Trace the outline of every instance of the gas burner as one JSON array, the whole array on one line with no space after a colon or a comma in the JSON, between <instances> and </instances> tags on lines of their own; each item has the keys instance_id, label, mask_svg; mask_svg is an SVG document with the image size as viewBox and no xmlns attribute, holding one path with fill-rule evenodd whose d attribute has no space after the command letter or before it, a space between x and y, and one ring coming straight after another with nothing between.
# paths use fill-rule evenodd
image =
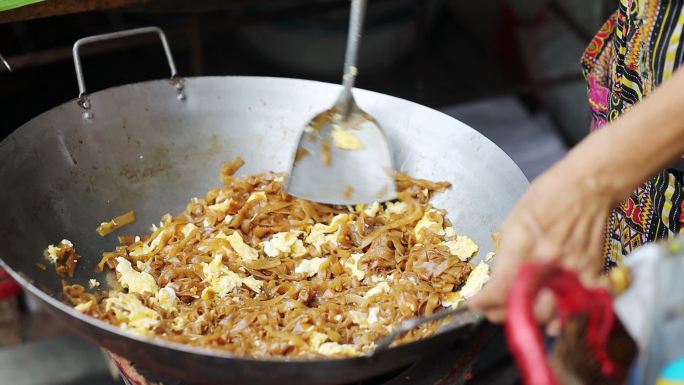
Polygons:
<instances>
[{"instance_id":1,"label":"gas burner","mask_svg":"<svg viewBox=\"0 0 684 385\"><path fill-rule=\"evenodd\" d=\"M358 382L353 385L461 385L467 383L471 385L497 384L498 385L515 384L518 377L513 364L506 350L502 330L496 327L487 327L477 334L470 343L462 343L443 350L437 351L409 366L400 370L379 377ZM192 385L182 381L167 378L140 367L118 356L111 355L127 385Z\"/></svg>"}]
</instances>

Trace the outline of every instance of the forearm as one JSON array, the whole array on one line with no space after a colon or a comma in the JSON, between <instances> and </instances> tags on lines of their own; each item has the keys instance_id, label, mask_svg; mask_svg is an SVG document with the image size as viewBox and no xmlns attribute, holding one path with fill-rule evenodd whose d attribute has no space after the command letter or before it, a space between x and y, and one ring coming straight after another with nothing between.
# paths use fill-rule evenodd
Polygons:
<instances>
[{"instance_id":1,"label":"forearm","mask_svg":"<svg viewBox=\"0 0 684 385\"><path fill-rule=\"evenodd\" d=\"M577 177L577 183L582 183L598 193L607 193L614 202L623 198L637 186L659 171L671 164L684 154L684 71L677 71L673 77L663 84L651 95L619 119L598 130L573 149L564 160L557 165L560 175L573 176Z\"/></svg>"}]
</instances>

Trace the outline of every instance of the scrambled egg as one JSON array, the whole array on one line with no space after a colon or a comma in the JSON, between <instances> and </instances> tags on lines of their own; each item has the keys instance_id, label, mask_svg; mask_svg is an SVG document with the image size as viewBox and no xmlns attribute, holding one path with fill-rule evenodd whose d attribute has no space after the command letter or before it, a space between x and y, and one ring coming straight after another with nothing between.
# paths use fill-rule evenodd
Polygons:
<instances>
[{"instance_id":1,"label":"scrambled egg","mask_svg":"<svg viewBox=\"0 0 684 385\"><path fill-rule=\"evenodd\" d=\"M451 292L444 297L441 302L443 307L453 307L455 308L465 301L463 297L460 292Z\"/></svg>"},{"instance_id":2,"label":"scrambled egg","mask_svg":"<svg viewBox=\"0 0 684 385\"><path fill-rule=\"evenodd\" d=\"M241 236L238 232L233 232L232 234L226 237L226 238L233 249L238 255L241 258L246 261L252 261L258 259L258 251L246 244Z\"/></svg>"},{"instance_id":3,"label":"scrambled egg","mask_svg":"<svg viewBox=\"0 0 684 385\"><path fill-rule=\"evenodd\" d=\"M94 304L92 300L81 304L74 306L74 309L81 312L85 312L89 310L92 306Z\"/></svg>"},{"instance_id":4,"label":"scrambled egg","mask_svg":"<svg viewBox=\"0 0 684 385\"><path fill-rule=\"evenodd\" d=\"M404 202L399 201L399 202L392 203L394 202L388 202L384 205L386 206L385 211L387 214L391 214L398 215L404 213L408 208L408 204Z\"/></svg>"},{"instance_id":5,"label":"scrambled egg","mask_svg":"<svg viewBox=\"0 0 684 385\"><path fill-rule=\"evenodd\" d=\"M176 317L171 321L171 326L172 330L177 331L181 331L185 328L186 322L184 318L180 317Z\"/></svg>"},{"instance_id":6,"label":"scrambled egg","mask_svg":"<svg viewBox=\"0 0 684 385\"><path fill-rule=\"evenodd\" d=\"M318 347L318 353L327 356L358 356L362 354L352 345L350 344L341 344L334 342L325 342Z\"/></svg>"},{"instance_id":7,"label":"scrambled egg","mask_svg":"<svg viewBox=\"0 0 684 385\"><path fill-rule=\"evenodd\" d=\"M378 275L374 275L370 277L371 282L376 283L382 282L386 280L391 281L394 279L394 273L390 274L385 277Z\"/></svg>"},{"instance_id":8,"label":"scrambled egg","mask_svg":"<svg viewBox=\"0 0 684 385\"><path fill-rule=\"evenodd\" d=\"M327 225L320 223L314 225L305 240L307 244L313 245L320 254L322 245L328 242L332 243L333 245L337 245L338 234L343 224L350 224L354 223L351 219L348 214L339 214L332 218L330 225Z\"/></svg>"},{"instance_id":9,"label":"scrambled egg","mask_svg":"<svg viewBox=\"0 0 684 385\"><path fill-rule=\"evenodd\" d=\"M365 276L365 271L359 268L359 260L365 255L362 253L355 253L351 254L350 258L344 261L343 266L351 271L352 276L356 277L357 281L362 281Z\"/></svg>"},{"instance_id":10,"label":"scrambled egg","mask_svg":"<svg viewBox=\"0 0 684 385\"><path fill-rule=\"evenodd\" d=\"M470 298L476 294L489 280L489 265L484 262L480 262L470 274L466 282L463 287L460 291L462 297L466 299Z\"/></svg>"},{"instance_id":11,"label":"scrambled egg","mask_svg":"<svg viewBox=\"0 0 684 385\"><path fill-rule=\"evenodd\" d=\"M357 150L362 149L366 146L348 129L343 128L335 124L331 133L333 140L334 145L339 148L345 150Z\"/></svg>"},{"instance_id":12,"label":"scrambled egg","mask_svg":"<svg viewBox=\"0 0 684 385\"><path fill-rule=\"evenodd\" d=\"M56 264L64 255L66 248L73 248L73 244L69 240L63 239L57 246L49 245L44 254L46 259L52 264Z\"/></svg>"},{"instance_id":13,"label":"scrambled egg","mask_svg":"<svg viewBox=\"0 0 684 385\"><path fill-rule=\"evenodd\" d=\"M177 301L177 297L174 289L168 286L159 290L155 296L155 300L159 306L163 309L168 312L172 312L177 311L176 305Z\"/></svg>"},{"instance_id":14,"label":"scrambled egg","mask_svg":"<svg viewBox=\"0 0 684 385\"><path fill-rule=\"evenodd\" d=\"M191 223L187 223L181 230L181 232L184 236L186 238L190 237L192 234L199 230L199 228L193 224Z\"/></svg>"},{"instance_id":15,"label":"scrambled egg","mask_svg":"<svg viewBox=\"0 0 684 385\"><path fill-rule=\"evenodd\" d=\"M209 300L216 296L220 298L225 297L228 293L232 292L243 284L256 293L260 293L264 282L256 279L251 276L243 278L223 264L222 259L222 255L217 254L209 264L202 263L203 273L205 277L204 281L210 284L201 292L201 298L205 300Z\"/></svg>"},{"instance_id":16,"label":"scrambled egg","mask_svg":"<svg viewBox=\"0 0 684 385\"><path fill-rule=\"evenodd\" d=\"M486 254L485 258L485 262L489 262L492 258L494 258L496 254L494 253L496 252L490 252Z\"/></svg>"},{"instance_id":17,"label":"scrambled egg","mask_svg":"<svg viewBox=\"0 0 684 385\"><path fill-rule=\"evenodd\" d=\"M295 269L295 274L303 274L307 277L311 277L315 275L320 271L320 267L328 258L313 258L311 259L307 259L303 260L299 263Z\"/></svg>"},{"instance_id":18,"label":"scrambled egg","mask_svg":"<svg viewBox=\"0 0 684 385\"><path fill-rule=\"evenodd\" d=\"M247 276L249 277L242 278L242 283L250 289L256 293L259 294L264 283L265 282L256 279L252 276Z\"/></svg>"},{"instance_id":19,"label":"scrambled egg","mask_svg":"<svg viewBox=\"0 0 684 385\"><path fill-rule=\"evenodd\" d=\"M464 236L457 236L455 240L447 241L440 243L443 245L447 246L451 255L457 256L461 261L466 261L472 257L479 249L478 245L474 241L468 237Z\"/></svg>"},{"instance_id":20,"label":"scrambled egg","mask_svg":"<svg viewBox=\"0 0 684 385\"><path fill-rule=\"evenodd\" d=\"M302 241L299 237L303 233L299 231L290 231L288 232L282 232L274 234L270 239L262 243L263 249L266 255L270 257L285 256L291 256L295 258L301 257L307 252Z\"/></svg>"},{"instance_id":21,"label":"scrambled egg","mask_svg":"<svg viewBox=\"0 0 684 385\"><path fill-rule=\"evenodd\" d=\"M88 281L89 287L91 289L93 289L100 286L100 283L95 279L89 279L89 283Z\"/></svg>"},{"instance_id":22,"label":"scrambled egg","mask_svg":"<svg viewBox=\"0 0 684 385\"><path fill-rule=\"evenodd\" d=\"M424 213L423 217L419 220L414 229L414 234L417 241L423 241L425 237L424 229L433 233L440 236L442 236L446 233L442 227L443 222L443 218L438 214L436 210L429 210Z\"/></svg>"},{"instance_id":23,"label":"scrambled egg","mask_svg":"<svg viewBox=\"0 0 684 385\"><path fill-rule=\"evenodd\" d=\"M141 261L136 261L136 266L138 270L139 271L143 272L147 272L149 273L151 269L151 267L149 263Z\"/></svg>"},{"instance_id":24,"label":"scrambled egg","mask_svg":"<svg viewBox=\"0 0 684 385\"><path fill-rule=\"evenodd\" d=\"M380 309L379 307L373 307L368 310L368 312L358 311L349 311L350 318L352 319L352 322L358 325L362 328L368 328L379 321L379 316L378 316Z\"/></svg>"},{"instance_id":25,"label":"scrambled egg","mask_svg":"<svg viewBox=\"0 0 684 385\"><path fill-rule=\"evenodd\" d=\"M308 341L309 346L312 351L317 351L323 343L325 343L329 339L328 335L323 333L317 332L312 332L309 338L309 343Z\"/></svg>"},{"instance_id":26,"label":"scrambled egg","mask_svg":"<svg viewBox=\"0 0 684 385\"><path fill-rule=\"evenodd\" d=\"M205 277L205 281L209 283L209 286L202 291L201 298L206 300L211 299L213 295L217 295L221 298L225 297L226 295L242 285L242 278L222 263L222 256L217 254L209 264L202 263L203 273Z\"/></svg>"},{"instance_id":27,"label":"scrambled egg","mask_svg":"<svg viewBox=\"0 0 684 385\"><path fill-rule=\"evenodd\" d=\"M383 281L378 284L367 292L366 293L363 298L368 299L376 295L383 293L387 293L391 290L387 282Z\"/></svg>"},{"instance_id":28,"label":"scrambled egg","mask_svg":"<svg viewBox=\"0 0 684 385\"><path fill-rule=\"evenodd\" d=\"M160 322L160 315L155 311L147 307L133 294L117 293L115 295L104 300L105 306L105 311L113 311L117 320L121 323L120 327L139 334L148 335L153 335L152 331Z\"/></svg>"},{"instance_id":29,"label":"scrambled egg","mask_svg":"<svg viewBox=\"0 0 684 385\"><path fill-rule=\"evenodd\" d=\"M446 237L449 241L450 240L454 239L457 235L453 227L449 226L444 229L445 233L445 239Z\"/></svg>"},{"instance_id":30,"label":"scrambled egg","mask_svg":"<svg viewBox=\"0 0 684 385\"><path fill-rule=\"evenodd\" d=\"M264 191L259 191L252 193L249 197L246 202L250 202L256 200L265 200L267 199L266 195Z\"/></svg>"},{"instance_id":31,"label":"scrambled egg","mask_svg":"<svg viewBox=\"0 0 684 385\"><path fill-rule=\"evenodd\" d=\"M380 205L378 201L374 202L364 210L364 214L369 217L375 217L380 209Z\"/></svg>"},{"instance_id":32,"label":"scrambled egg","mask_svg":"<svg viewBox=\"0 0 684 385\"><path fill-rule=\"evenodd\" d=\"M118 281L123 288L128 288L128 293L142 293L147 292L151 294L156 294L159 289L152 275L146 272L139 272L133 269L131 263L123 257L117 257L116 259L117 263L116 270L120 275Z\"/></svg>"},{"instance_id":33,"label":"scrambled egg","mask_svg":"<svg viewBox=\"0 0 684 385\"><path fill-rule=\"evenodd\" d=\"M146 243L144 243L139 247L129 253L130 256L136 258L149 254L158 250L159 248L164 247L173 234L171 231L165 230L161 230L155 237L155 238Z\"/></svg>"}]
</instances>

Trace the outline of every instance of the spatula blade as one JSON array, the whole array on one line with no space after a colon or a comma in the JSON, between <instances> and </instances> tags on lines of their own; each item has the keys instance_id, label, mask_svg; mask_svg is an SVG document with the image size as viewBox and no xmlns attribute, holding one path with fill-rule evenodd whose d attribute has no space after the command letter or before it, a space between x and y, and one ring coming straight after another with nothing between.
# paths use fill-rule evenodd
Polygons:
<instances>
[{"instance_id":1,"label":"spatula blade","mask_svg":"<svg viewBox=\"0 0 684 385\"><path fill-rule=\"evenodd\" d=\"M328 111L316 117L308 127L303 130L288 181L287 192L298 197L317 202L336 205L368 204L377 201L385 201L395 199L397 194L393 174L393 163L389 146L380 127L375 120L361 112L355 113L348 121L354 122L353 127L333 123L332 119L321 120L320 116L331 116L332 112ZM334 143L333 132L334 128L346 130L362 144L363 148L351 150L341 148Z\"/></svg>"}]
</instances>

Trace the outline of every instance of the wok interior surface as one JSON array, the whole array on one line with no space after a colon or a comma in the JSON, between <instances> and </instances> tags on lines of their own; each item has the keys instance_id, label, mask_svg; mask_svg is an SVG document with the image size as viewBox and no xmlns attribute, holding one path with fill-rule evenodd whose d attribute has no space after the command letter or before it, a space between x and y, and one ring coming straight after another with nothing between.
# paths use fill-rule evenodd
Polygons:
<instances>
[{"instance_id":1,"label":"wok interior surface","mask_svg":"<svg viewBox=\"0 0 684 385\"><path fill-rule=\"evenodd\" d=\"M411 362L421 351L460 334L452 332L390 350L371 358L308 361L258 360L233 357L228 354L134 336L102 322L80 314L57 300L63 282L50 265L45 272L36 267L46 246L65 238L71 240L82 257L72 282L86 286L89 278L97 278L106 290L104 275L94 273L103 252L115 248L117 233L103 238L94 231L100 223L130 210L136 210L137 222L119 233L142 234L164 214L181 212L191 197L199 197L220 184L219 165L240 155L246 162L239 175L271 171L287 171L302 127L316 114L334 102L340 87L336 85L304 80L255 77L204 77L184 79L185 101L178 100L175 87L167 80L136 83L90 94L92 119L84 119L83 110L74 99L29 121L0 143L0 204L5 212L0 223L0 257L5 266L26 288L44 301L52 312L91 340L150 369L202 383L330 383L351 382L386 372ZM523 174L505 153L479 133L451 117L412 102L364 90L354 90L359 105L380 121L392 149L396 168L412 176L453 183L453 188L433 198L434 206L446 209L457 233L471 236L481 247L478 259L493 249L491 236L528 183Z\"/></svg>"}]
</instances>

